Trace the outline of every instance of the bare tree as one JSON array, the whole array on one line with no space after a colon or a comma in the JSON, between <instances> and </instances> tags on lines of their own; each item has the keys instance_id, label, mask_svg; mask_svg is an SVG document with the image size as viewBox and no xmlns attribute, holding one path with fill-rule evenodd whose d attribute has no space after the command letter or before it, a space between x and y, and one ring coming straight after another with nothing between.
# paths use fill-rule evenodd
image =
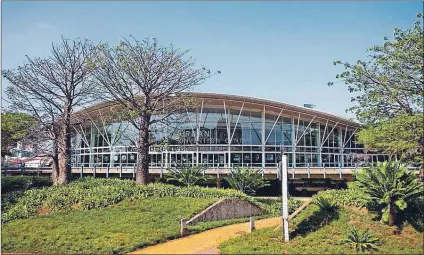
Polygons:
<instances>
[{"instance_id":1,"label":"bare tree","mask_svg":"<svg viewBox=\"0 0 424 255\"><path fill-rule=\"evenodd\" d=\"M210 71L203 67L196 67L194 58L186 58L188 51L183 51L172 46L159 46L156 39L146 39L140 42L130 35L130 39L123 39L115 48L104 44L100 49L98 67L94 73L99 87L103 88L107 99L119 102L128 118L134 125L138 131L136 142L138 160L136 170L136 182L140 184L148 184L149 180L148 167L148 152L151 142L149 129L153 124L161 122L165 123L173 113L180 113L185 112L188 102L185 92L196 86L201 84L212 75Z\"/></svg>"},{"instance_id":2,"label":"bare tree","mask_svg":"<svg viewBox=\"0 0 424 255\"><path fill-rule=\"evenodd\" d=\"M70 154L72 125L70 116L73 112L95 100L95 88L91 78L95 65L97 47L89 41L80 39L70 40L62 37L61 43L57 45L52 44L51 56L44 58L31 58L27 56L27 62L13 70L3 70L3 75L12 85L6 90L14 107L35 117L39 124L38 138L51 140L51 154L57 157L57 169L54 169L52 177L55 184L63 184L69 181L71 173L71 159Z\"/></svg>"}]
</instances>

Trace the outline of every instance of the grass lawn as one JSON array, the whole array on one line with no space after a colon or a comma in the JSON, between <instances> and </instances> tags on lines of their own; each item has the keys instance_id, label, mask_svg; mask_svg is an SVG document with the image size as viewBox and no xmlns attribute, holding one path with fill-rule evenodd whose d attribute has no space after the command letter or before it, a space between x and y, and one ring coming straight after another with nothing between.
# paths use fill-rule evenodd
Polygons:
<instances>
[{"instance_id":1,"label":"grass lawn","mask_svg":"<svg viewBox=\"0 0 424 255\"><path fill-rule=\"evenodd\" d=\"M162 198L149 198L131 201L127 200L109 207L84 211L69 211L52 213L48 215L34 217L26 219L17 219L2 225L2 252L26 253L75 254L103 254L126 253L142 247L177 237L179 234L181 218L190 218L219 199L191 198L164 197Z\"/></svg>"},{"instance_id":2,"label":"grass lawn","mask_svg":"<svg viewBox=\"0 0 424 255\"><path fill-rule=\"evenodd\" d=\"M291 221L290 226L291 237L295 237L288 243L284 243L281 236L282 232L281 227L262 229L249 234L232 239L221 244L219 247L221 254L352 254L357 252L348 244L338 244L339 240L344 237L349 225L356 227L358 229L370 229L374 235L379 238L381 243L378 250L371 253L384 254L423 254L424 250L423 243L424 234L417 231L409 225L404 226L401 234L395 235L393 233L394 228L372 220L373 214L351 209L346 207L341 207L338 212L338 217L326 225L321 227L319 223L323 216L316 205L310 205Z\"/></svg>"}]
</instances>

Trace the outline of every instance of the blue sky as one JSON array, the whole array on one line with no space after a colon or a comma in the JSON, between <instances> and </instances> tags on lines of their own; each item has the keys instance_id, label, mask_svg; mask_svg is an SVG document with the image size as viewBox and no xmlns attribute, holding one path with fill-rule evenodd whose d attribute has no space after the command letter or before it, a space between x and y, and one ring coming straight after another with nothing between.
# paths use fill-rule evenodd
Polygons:
<instances>
[{"instance_id":1,"label":"blue sky","mask_svg":"<svg viewBox=\"0 0 424 255\"><path fill-rule=\"evenodd\" d=\"M162 44L172 44L183 49L190 49L192 56L196 58L197 63L222 72L196 89L198 91L245 95L299 105L310 103L317 105L317 109L347 117L354 116L344 112L351 105L349 92L343 84L331 87L326 86L328 81L333 81L336 75L341 69L332 65L334 60L354 61L365 58L367 48L382 43L384 36L390 37L395 27L406 28L412 26L418 12L422 12L422 2L227 2L220 1L212 2L134 2L85 2L81 1L65 2L8 2L2 1L2 69L15 68L23 63L25 56L36 57L48 56L52 41L57 43L61 35L70 38L78 37L115 44L124 36L133 35L137 38L154 37ZM8 82L2 79L2 96Z\"/></svg>"}]
</instances>

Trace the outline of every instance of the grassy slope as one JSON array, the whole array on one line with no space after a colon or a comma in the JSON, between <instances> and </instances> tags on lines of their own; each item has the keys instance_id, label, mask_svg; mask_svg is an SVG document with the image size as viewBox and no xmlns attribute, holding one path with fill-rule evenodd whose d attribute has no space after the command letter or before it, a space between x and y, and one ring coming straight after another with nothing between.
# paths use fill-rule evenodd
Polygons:
<instances>
[{"instance_id":1,"label":"grassy slope","mask_svg":"<svg viewBox=\"0 0 424 255\"><path fill-rule=\"evenodd\" d=\"M179 232L179 219L184 218L189 218L216 201L218 199L203 199L166 197L164 198L149 198L132 201L126 200L110 207L85 211L59 212L43 216L14 220L2 226L2 252L33 252L63 254L78 254L82 253L89 254L101 254L124 253L171 238L178 236Z\"/></svg>"},{"instance_id":2,"label":"grassy slope","mask_svg":"<svg viewBox=\"0 0 424 255\"><path fill-rule=\"evenodd\" d=\"M283 244L281 236L281 228L271 228L259 230L253 233L230 240L221 244L219 248L222 254L310 254L348 254L356 253L351 246L338 244L339 241L347 230L349 224L360 229L369 228L382 242L380 248L373 253L386 254L423 254L424 250L423 245L423 233L419 233L410 226L405 226L400 235L392 235L393 229L378 222L372 221L370 214L363 214L344 207L339 210L339 218L313 232L308 232L307 228L299 226L314 225L314 219L319 218L320 214L317 206L311 205L293 219L291 226L292 235L297 232L303 232L303 234L298 234L289 244ZM307 219L309 224L304 224Z\"/></svg>"}]
</instances>

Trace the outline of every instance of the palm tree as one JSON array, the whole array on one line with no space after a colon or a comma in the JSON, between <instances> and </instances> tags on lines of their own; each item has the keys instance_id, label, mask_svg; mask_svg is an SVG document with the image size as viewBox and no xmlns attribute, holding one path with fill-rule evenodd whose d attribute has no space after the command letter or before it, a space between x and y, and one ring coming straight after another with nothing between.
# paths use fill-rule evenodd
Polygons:
<instances>
[{"instance_id":1,"label":"palm tree","mask_svg":"<svg viewBox=\"0 0 424 255\"><path fill-rule=\"evenodd\" d=\"M379 204L382 208L382 221L388 223L388 225L394 225L396 222L397 214L407 208L408 204L415 199L417 199L424 194L423 184L419 182L416 174L412 171L408 171L407 167L397 162L390 161L388 162L379 163L375 166L371 167L368 169L363 169L358 173L356 175L355 186L363 190L371 199Z\"/></svg>"}]
</instances>

